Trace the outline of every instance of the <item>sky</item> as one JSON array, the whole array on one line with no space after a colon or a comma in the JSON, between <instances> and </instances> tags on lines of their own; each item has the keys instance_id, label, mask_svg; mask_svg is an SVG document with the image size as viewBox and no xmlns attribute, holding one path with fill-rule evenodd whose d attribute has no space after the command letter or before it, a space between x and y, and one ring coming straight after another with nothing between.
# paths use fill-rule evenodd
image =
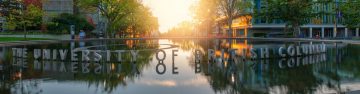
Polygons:
<instances>
[{"instance_id":1,"label":"sky","mask_svg":"<svg viewBox=\"0 0 360 94\"><path fill-rule=\"evenodd\" d=\"M190 7L197 1L195 0L143 0L143 3L151 9L154 16L158 17L159 25L160 23L159 31L162 33L167 32L167 31L183 21L191 20L192 18L190 10Z\"/></svg>"}]
</instances>

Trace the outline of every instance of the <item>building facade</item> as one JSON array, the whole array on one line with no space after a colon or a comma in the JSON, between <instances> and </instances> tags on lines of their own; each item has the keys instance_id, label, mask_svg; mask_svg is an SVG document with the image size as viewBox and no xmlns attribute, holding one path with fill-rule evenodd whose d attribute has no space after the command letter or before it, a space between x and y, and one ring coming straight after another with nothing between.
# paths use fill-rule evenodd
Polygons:
<instances>
[{"instance_id":1,"label":"building facade","mask_svg":"<svg viewBox=\"0 0 360 94\"><path fill-rule=\"evenodd\" d=\"M74 12L74 4L73 0L44 0L42 3L42 8L44 12L45 15L43 17L43 21L48 21L52 18L60 14L65 13L73 14Z\"/></svg>"},{"instance_id":2,"label":"building facade","mask_svg":"<svg viewBox=\"0 0 360 94\"><path fill-rule=\"evenodd\" d=\"M300 35L301 37L314 38L316 37L321 38L344 38L359 37L359 28L346 28L346 26L342 25L343 21L340 14L336 12L336 5L339 3L344 2L344 0L333 0L333 2L316 2L312 7L314 13L318 13L316 17L307 19L310 22L301 26L301 30ZM277 20L269 21L265 19L257 18L252 16L250 17L241 16L234 19L233 24L234 24L233 29L232 35L238 37L260 37L258 36L272 37L283 36L283 32L285 27L285 23L281 20ZM260 10L264 9L266 4L263 0L252 0L253 8ZM227 28L224 28L226 32ZM318 0L313 0L316 1Z\"/></svg>"}]
</instances>

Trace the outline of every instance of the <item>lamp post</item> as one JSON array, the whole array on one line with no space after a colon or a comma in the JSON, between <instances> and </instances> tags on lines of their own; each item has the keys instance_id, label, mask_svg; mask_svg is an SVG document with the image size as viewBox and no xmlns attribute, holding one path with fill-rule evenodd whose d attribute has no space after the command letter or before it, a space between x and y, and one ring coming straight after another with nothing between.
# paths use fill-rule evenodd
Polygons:
<instances>
[{"instance_id":1,"label":"lamp post","mask_svg":"<svg viewBox=\"0 0 360 94\"><path fill-rule=\"evenodd\" d=\"M340 18L340 13L339 9L338 0L335 1L335 7L336 5L335 10L336 13L335 16L336 14L335 19L335 25L333 37L336 38L337 34L338 20L339 16Z\"/></svg>"},{"instance_id":2,"label":"lamp post","mask_svg":"<svg viewBox=\"0 0 360 94\"><path fill-rule=\"evenodd\" d=\"M71 39L74 40L75 38L75 25L70 25L70 27Z\"/></svg>"}]
</instances>

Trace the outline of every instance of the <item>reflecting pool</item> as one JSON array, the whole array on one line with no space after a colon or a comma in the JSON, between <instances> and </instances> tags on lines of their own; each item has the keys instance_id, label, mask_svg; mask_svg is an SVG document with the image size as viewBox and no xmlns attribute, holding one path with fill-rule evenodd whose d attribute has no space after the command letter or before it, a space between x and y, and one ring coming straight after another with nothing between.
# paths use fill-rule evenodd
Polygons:
<instances>
[{"instance_id":1,"label":"reflecting pool","mask_svg":"<svg viewBox=\"0 0 360 94\"><path fill-rule=\"evenodd\" d=\"M189 39L159 40L103 40L81 41L74 41L44 44L37 44L0 47L0 94L101 94L105 93L116 94L222 94L246 93L244 94L259 93L269 93L273 94L294 93L314 93L318 94L327 93L359 93L360 87L360 52L360 45L355 45L339 43L300 41L281 42L272 40L238 39Z\"/></svg>"}]
</instances>

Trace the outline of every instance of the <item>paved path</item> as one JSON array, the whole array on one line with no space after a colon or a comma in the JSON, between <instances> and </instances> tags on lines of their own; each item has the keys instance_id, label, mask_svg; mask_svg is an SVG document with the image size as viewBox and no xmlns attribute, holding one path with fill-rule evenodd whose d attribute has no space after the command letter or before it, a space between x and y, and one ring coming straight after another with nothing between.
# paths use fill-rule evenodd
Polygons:
<instances>
[{"instance_id":1,"label":"paved path","mask_svg":"<svg viewBox=\"0 0 360 94\"><path fill-rule=\"evenodd\" d=\"M19 41L5 42L0 42L0 46L13 46L26 45L30 45L43 44L58 43L63 41L61 40L31 40L27 41Z\"/></svg>"},{"instance_id":2,"label":"paved path","mask_svg":"<svg viewBox=\"0 0 360 94\"><path fill-rule=\"evenodd\" d=\"M71 37L72 36L68 34L56 35L52 34L54 35L50 34L33 34L35 35L31 34L28 34L27 37L30 38L41 38L52 39L59 40L70 39ZM22 38L25 36L23 35L0 35L0 37L17 37Z\"/></svg>"}]
</instances>

